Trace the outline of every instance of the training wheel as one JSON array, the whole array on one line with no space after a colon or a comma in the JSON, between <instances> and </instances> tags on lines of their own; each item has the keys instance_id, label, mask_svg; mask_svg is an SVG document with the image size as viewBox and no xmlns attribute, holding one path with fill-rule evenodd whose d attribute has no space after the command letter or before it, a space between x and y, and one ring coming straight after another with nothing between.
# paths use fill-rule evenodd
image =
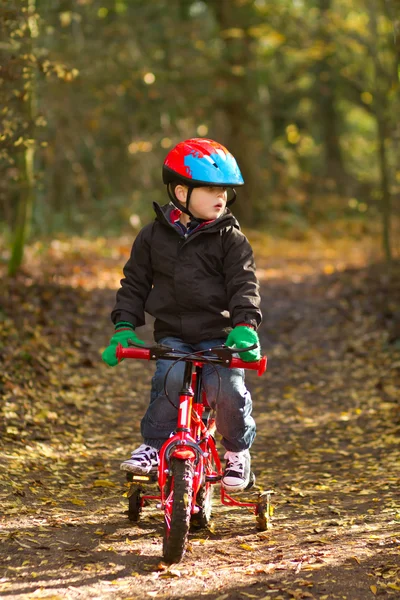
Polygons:
<instances>
[{"instance_id":1,"label":"training wheel","mask_svg":"<svg viewBox=\"0 0 400 600\"><path fill-rule=\"evenodd\" d=\"M249 482L246 487L245 490L245 491L249 490L255 485L256 479L254 472L251 471L250 473Z\"/></svg>"},{"instance_id":2,"label":"training wheel","mask_svg":"<svg viewBox=\"0 0 400 600\"><path fill-rule=\"evenodd\" d=\"M271 519L273 512L273 508L271 504L271 497L272 491L268 491L263 493L260 493L256 507L255 512L257 524L257 529L260 531L265 531L272 528L272 524Z\"/></svg>"},{"instance_id":3,"label":"training wheel","mask_svg":"<svg viewBox=\"0 0 400 600\"><path fill-rule=\"evenodd\" d=\"M127 495L128 499L128 519L133 522L138 522L142 511L142 504L141 499L142 491L141 487L135 484L132 484L129 490Z\"/></svg>"}]
</instances>

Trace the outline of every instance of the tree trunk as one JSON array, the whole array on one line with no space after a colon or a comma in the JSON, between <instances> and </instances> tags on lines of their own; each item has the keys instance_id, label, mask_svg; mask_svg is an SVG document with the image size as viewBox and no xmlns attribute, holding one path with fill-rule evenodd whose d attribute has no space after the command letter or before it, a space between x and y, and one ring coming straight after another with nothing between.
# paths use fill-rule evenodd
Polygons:
<instances>
[{"instance_id":1,"label":"tree trunk","mask_svg":"<svg viewBox=\"0 0 400 600\"><path fill-rule=\"evenodd\" d=\"M34 137L31 131L31 138L26 147L20 163L20 197L17 210L16 223L13 242L11 250L11 255L8 267L8 274L13 277L19 269L22 263L25 243L28 235L32 219L33 206L36 192L35 185L35 154ZM30 87L27 91L27 97L24 101L26 108L26 117L32 128L34 125L34 119L36 112L36 99L35 76L32 71L30 81ZM35 0L28 0L28 15L29 41L27 45L27 52L32 54L33 46L33 38L37 37L38 33L38 26L35 14Z\"/></svg>"},{"instance_id":2,"label":"tree trunk","mask_svg":"<svg viewBox=\"0 0 400 600\"><path fill-rule=\"evenodd\" d=\"M392 201L390 187L391 172L387 154L387 141L391 138L391 129L392 131L390 105L388 100L389 90L393 84L392 77L392 73L386 73L378 57L378 44L379 38L377 18L377 8L376 3L372 0L368 0L369 18L369 26L373 44L373 49L372 58L374 66L375 99L375 111L377 126L378 147L381 189L381 199L380 208L382 216L382 243L386 261L390 264L392 260L391 228L392 214Z\"/></svg>"},{"instance_id":3,"label":"tree trunk","mask_svg":"<svg viewBox=\"0 0 400 600\"><path fill-rule=\"evenodd\" d=\"M8 270L9 276L14 276L19 269L21 265L23 257L25 243L29 232L29 228L31 221L35 193L34 184L34 148L29 146L26 150L21 161L21 195L18 205L15 229L11 255Z\"/></svg>"},{"instance_id":4,"label":"tree trunk","mask_svg":"<svg viewBox=\"0 0 400 600\"><path fill-rule=\"evenodd\" d=\"M254 58L251 46L252 39L247 35L246 29L255 19L250 6L241 6L231 0L218 0L214 5L214 13L225 45L219 73L217 75L220 93L218 98L214 129L220 140L234 155L241 169L245 183L244 190L239 192L237 202L234 206L234 212L243 223L253 225L261 220L265 212L266 201L265 197L266 193L261 174L262 135L263 127L261 123L257 81L254 76L252 62Z\"/></svg>"},{"instance_id":5,"label":"tree trunk","mask_svg":"<svg viewBox=\"0 0 400 600\"><path fill-rule=\"evenodd\" d=\"M379 159L381 186L381 191L382 235L383 248L387 262L390 263L392 260L391 237L391 225L392 201L389 184L389 169L385 142L387 138L387 129L385 121L382 117L377 117L378 133Z\"/></svg>"},{"instance_id":6,"label":"tree trunk","mask_svg":"<svg viewBox=\"0 0 400 600\"><path fill-rule=\"evenodd\" d=\"M315 69L316 75L316 94L315 101L320 118L322 137L324 148L325 165L323 174L326 179L331 181L338 192L342 194L346 192L346 184L348 177L345 168L339 141L339 124L338 115L335 104L335 91L334 70L331 63L333 52L317 61ZM329 19L329 12L331 9L331 0L319 0L318 5L320 12L320 18L319 37L325 46L332 44L331 35L326 26ZM332 185L328 187L332 190Z\"/></svg>"}]
</instances>

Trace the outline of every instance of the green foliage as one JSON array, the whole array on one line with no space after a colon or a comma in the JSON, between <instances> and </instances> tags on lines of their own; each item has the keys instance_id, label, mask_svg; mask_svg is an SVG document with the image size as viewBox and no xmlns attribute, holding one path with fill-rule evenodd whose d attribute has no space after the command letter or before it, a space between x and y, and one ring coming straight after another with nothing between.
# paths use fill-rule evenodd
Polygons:
<instances>
[{"instance_id":1,"label":"green foliage","mask_svg":"<svg viewBox=\"0 0 400 600\"><path fill-rule=\"evenodd\" d=\"M0 48L1 70L1 97L2 101L0 147L0 164L2 175L0 189L0 201L15 230L9 267L9 275L15 275L22 261L24 245L30 228L37 183L36 166L36 152L38 148L47 146L47 142L41 140L40 127L46 126L46 120L39 109L40 77L45 78L53 75L70 82L77 74L76 69L68 70L62 63L48 60L48 49L41 46L40 31L42 20L36 9L36 0L24 0L20 3L8 0L3 3L0 15L0 31L5 41Z\"/></svg>"},{"instance_id":2,"label":"green foliage","mask_svg":"<svg viewBox=\"0 0 400 600\"><path fill-rule=\"evenodd\" d=\"M203 2L198 0L144 2L140 0L22 0L3 0L1 7L0 81L1 119L0 148L0 220L14 228L19 204L30 193L33 232L38 235L60 229L81 233L128 228L132 213L145 220L150 216L152 200L163 202L166 198L160 175L162 162L170 147L185 137L208 136L224 142L238 158L247 183L234 210L246 224L281 222L283 214L306 224L325 216L321 205L337 207L328 217L348 211L352 199L367 206L362 217L375 219L377 209L383 213L387 237L390 232L391 212L400 195L399 148L399 56L397 22L391 3L356 0L350 11L345 0L305 0L301 2L264 0ZM33 177L29 181L25 156L28 149L33 155Z\"/></svg>"}]
</instances>

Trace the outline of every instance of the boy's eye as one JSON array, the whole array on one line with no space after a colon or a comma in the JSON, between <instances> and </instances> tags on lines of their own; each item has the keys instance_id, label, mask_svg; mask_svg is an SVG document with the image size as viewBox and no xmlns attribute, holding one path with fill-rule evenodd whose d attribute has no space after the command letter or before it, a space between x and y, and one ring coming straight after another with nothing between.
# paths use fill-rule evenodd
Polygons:
<instances>
[{"instance_id":1,"label":"boy's eye","mask_svg":"<svg viewBox=\"0 0 400 600\"><path fill-rule=\"evenodd\" d=\"M213 192L217 192L221 191L225 192L227 191L227 187L221 186L210 186L209 189Z\"/></svg>"}]
</instances>

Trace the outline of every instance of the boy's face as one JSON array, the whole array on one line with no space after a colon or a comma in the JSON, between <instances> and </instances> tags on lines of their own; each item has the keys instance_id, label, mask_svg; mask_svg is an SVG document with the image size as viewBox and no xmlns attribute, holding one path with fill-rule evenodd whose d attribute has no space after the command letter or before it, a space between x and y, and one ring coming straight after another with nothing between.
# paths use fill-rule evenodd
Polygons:
<instances>
[{"instance_id":1,"label":"boy's face","mask_svg":"<svg viewBox=\"0 0 400 600\"><path fill-rule=\"evenodd\" d=\"M205 187L197 187L193 189L190 199L189 209L193 216L200 219L209 220L213 220L221 216L225 211L227 200L227 188L216 186L209 186ZM186 204L186 200L188 189L186 186L177 186L175 193L178 199L182 204Z\"/></svg>"}]
</instances>

